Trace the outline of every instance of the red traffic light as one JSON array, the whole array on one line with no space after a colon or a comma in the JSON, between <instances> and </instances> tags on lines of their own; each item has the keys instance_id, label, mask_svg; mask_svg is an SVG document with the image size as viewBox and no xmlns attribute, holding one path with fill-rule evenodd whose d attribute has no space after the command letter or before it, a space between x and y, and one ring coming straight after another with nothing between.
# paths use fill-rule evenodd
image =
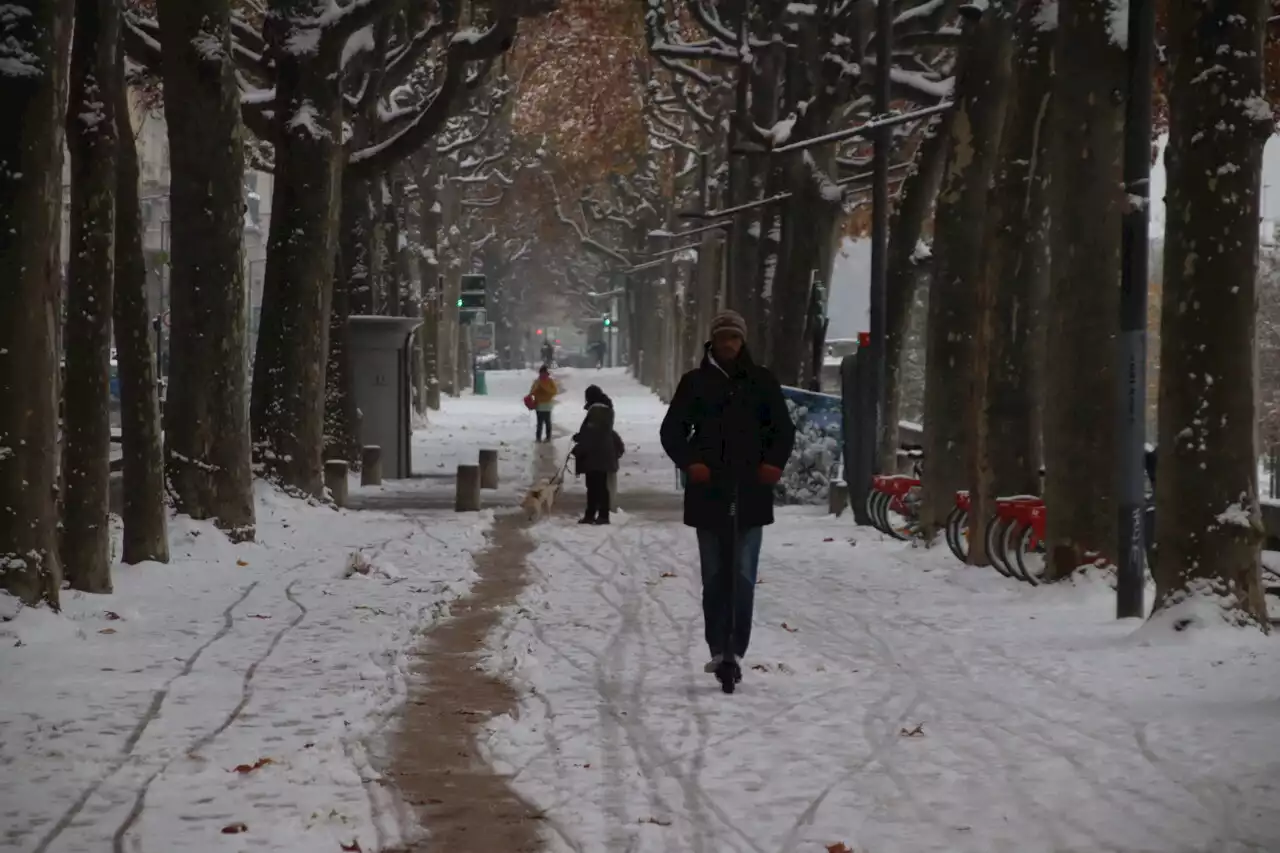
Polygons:
<instances>
[{"instance_id":1,"label":"red traffic light","mask_svg":"<svg viewBox=\"0 0 1280 853\"><path fill-rule=\"evenodd\" d=\"M871 343L871 336L869 332L860 332L858 335L858 343L859 347L869 347Z\"/></svg>"},{"instance_id":2,"label":"red traffic light","mask_svg":"<svg viewBox=\"0 0 1280 853\"><path fill-rule=\"evenodd\" d=\"M543 329L539 328L538 330L537 328L536 334L540 336L543 335Z\"/></svg>"}]
</instances>

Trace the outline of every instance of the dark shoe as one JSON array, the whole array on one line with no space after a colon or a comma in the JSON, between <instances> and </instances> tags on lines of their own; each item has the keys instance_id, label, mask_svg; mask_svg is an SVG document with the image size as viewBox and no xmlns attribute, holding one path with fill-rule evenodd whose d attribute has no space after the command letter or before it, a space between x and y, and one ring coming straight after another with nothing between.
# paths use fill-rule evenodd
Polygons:
<instances>
[{"instance_id":1,"label":"dark shoe","mask_svg":"<svg viewBox=\"0 0 1280 853\"><path fill-rule=\"evenodd\" d=\"M610 521L608 517L598 517L593 523L597 525L609 525Z\"/></svg>"},{"instance_id":2,"label":"dark shoe","mask_svg":"<svg viewBox=\"0 0 1280 853\"><path fill-rule=\"evenodd\" d=\"M595 520L589 517L585 517L580 519L578 523L581 524L596 524Z\"/></svg>"}]
</instances>

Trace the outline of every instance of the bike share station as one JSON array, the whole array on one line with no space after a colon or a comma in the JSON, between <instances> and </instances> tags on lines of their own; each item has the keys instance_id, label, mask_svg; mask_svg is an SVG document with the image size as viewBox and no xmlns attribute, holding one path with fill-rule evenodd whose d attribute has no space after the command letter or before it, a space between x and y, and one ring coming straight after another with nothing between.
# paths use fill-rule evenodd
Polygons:
<instances>
[{"instance_id":1,"label":"bike share station","mask_svg":"<svg viewBox=\"0 0 1280 853\"><path fill-rule=\"evenodd\" d=\"M384 476L393 479L409 479L412 475L411 454L412 414L411 334L423 323L420 318L371 315L353 315L347 319L347 342L355 404L360 412L359 439L361 446L380 446Z\"/></svg>"}]
</instances>

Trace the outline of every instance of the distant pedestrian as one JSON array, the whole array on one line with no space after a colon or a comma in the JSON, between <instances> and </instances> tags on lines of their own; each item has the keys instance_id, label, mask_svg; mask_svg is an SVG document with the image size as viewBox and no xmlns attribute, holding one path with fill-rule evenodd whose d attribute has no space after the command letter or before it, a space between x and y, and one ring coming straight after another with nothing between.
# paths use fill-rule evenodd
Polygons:
<instances>
[{"instance_id":1,"label":"distant pedestrian","mask_svg":"<svg viewBox=\"0 0 1280 853\"><path fill-rule=\"evenodd\" d=\"M584 516L579 523L609 525L610 506L609 475L617 471L619 459L623 452L623 442L614 429L615 415L611 400L597 385L590 385L584 392L587 413L577 434L573 436L576 473L586 476L587 506Z\"/></svg>"},{"instance_id":2,"label":"distant pedestrian","mask_svg":"<svg viewBox=\"0 0 1280 853\"><path fill-rule=\"evenodd\" d=\"M716 674L728 690L742 675L737 659L746 653L750 637L756 577L763 526L773 523L773 487L779 480L794 445L795 431L777 378L767 369L754 363L745 344L746 324L738 313L724 310L713 319L701 366L683 375L660 429L665 453L688 475L683 523L696 529L703 587L702 599L706 642L712 657L705 670ZM731 581L734 563L737 571L736 583Z\"/></svg>"},{"instance_id":3,"label":"distant pedestrian","mask_svg":"<svg viewBox=\"0 0 1280 853\"><path fill-rule=\"evenodd\" d=\"M549 367L545 364L539 368L538 378L533 382L528 395L533 398L536 417L536 432L535 441L541 441L550 442L552 426L551 419L552 410L555 404L555 399L559 392L558 386L550 374ZM543 437L545 427L545 440Z\"/></svg>"},{"instance_id":4,"label":"distant pedestrian","mask_svg":"<svg viewBox=\"0 0 1280 853\"><path fill-rule=\"evenodd\" d=\"M554 363L555 357L555 348L550 340L546 340L541 348L541 355L544 365L548 367Z\"/></svg>"}]
</instances>

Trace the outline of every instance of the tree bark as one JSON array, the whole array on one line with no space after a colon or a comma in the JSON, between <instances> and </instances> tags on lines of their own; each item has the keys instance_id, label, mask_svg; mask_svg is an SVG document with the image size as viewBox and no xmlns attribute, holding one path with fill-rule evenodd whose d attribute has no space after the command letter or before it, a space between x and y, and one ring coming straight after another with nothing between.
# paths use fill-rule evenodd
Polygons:
<instances>
[{"instance_id":1,"label":"tree bark","mask_svg":"<svg viewBox=\"0 0 1280 853\"><path fill-rule=\"evenodd\" d=\"M1115 379L1119 306L1124 105L1122 94L1127 86L1125 48L1113 39L1108 21L1114 4L1107 0L1078 0L1061 5L1053 88L1051 215L1054 236L1048 303L1045 433L1045 495L1047 510L1047 578L1060 580L1100 555L1113 559L1116 539L1116 471L1117 448Z\"/></svg>"},{"instance_id":2,"label":"tree bark","mask_svg":"<svg viewBox=\"0 0 1280 853\"><path fill-rule=\"evenodd\" d=\"M966 416L975 390L973 344L978 322L976 300L988 189L995 168L1005 110L1011 58L1011 17L1008 0L992 3L980 20L966 22L966 38L959 57L953 123L947 145L946 167L935 213L934 267L929 294L924 413L926 476L921 515L925 536L932 538L954 505L955 491L970 488L968 460L972 445ZM970 545L981 541L980 531L971 526ZM972 524L983 520L977 511L969 516Z\"/></svg>"},{"instance_id":3,"label":"tree bark","mask_svg":"<svg viewBox=\"0 0 1280 853\"><path fill-rule=\"evenodd\" d=\"M113 314L121 402L123 522L122 562L129 565L146 561L169 562L164 482L164 465L158 403L157 368L152 346L152 329L146 294L146 265L143 250L139 195L139 167L124 72L124 57L121 51L116 58L116 74L112 90L117 128L115 270Z\"/></svg>"},{"instance_id":4,"label":"tree bark","mask_svg":"<svg viewBox=\"0 0 1280 853\"><path fill-rule=\"evenodd\" d=\"M373 214L368 181L347 172L344 176L340 218L339 252L336 262L329 323L328 363L326 373L325 443L324 458L345 459L355 467L360 463L359 414L352 391L348 346L347 321L351 315L373 314L373 293L371 275L373 248Z\"/></svg>"},{"instance_id":5,"label":"tree bark","mask_svg":"<svg viewBox=\"0 0 1280 853\"><path fill-rule=\"evenodd\" d=\"M172 171L170 187L172 260L170 382L164 413L166 472L178 510L196 518L212 518L234 541L250 541L256 534L246 410L246 294L243 259L243 152L238 90L231 55L229 0L160 0L158 7L163 56L162 66ZM273 221L287 209L274 208Z\"/></svg>"},{"instance_id":6,"label":"tree bark","mask_svg":"<svg viewBox=\"0 0 1280 853\"><path fill-rule=\"evenodd\" d=\"M888 257L886 362L887 361L885 422L886 427L881 433L880 461L882 471L896 471L899 440L896 426L901 419L903 390L902 375L904 352L912 308L931 256L919 251L925 225L934 207L942 177L954 113L949 111L932 122L918 150L913 171L904 180L890 226Z\"/></svg>"},{"instance_id":7,"label":"tree bark","mask_svg":"<svg viewBox=\"0 0 1280 853\"><path fill-rule=\"evenodd\" d=\"M342 98L336 73L341 45L314 31L312 21L325 5L317 0L272 0L268 14L269 52L276 64L276 99L275 178L261 320L252 390L252 420L256 453L273 479L315 497L323 494L324 421L330 314L340 199L342 162ZM294 52L293 39L316 39L312 52Z\"/></svg>"},{"instance_id":8,"label":"tree bark","mask_svg":"<svg viewBox=\"0 0 1280 853\"><path fill-rule=\"evenodd\" d=\"M100 593L111 593L111 547L109 523L110 390L109 385L115 222L116 151L117 139L111 84L115 81L119 18L118 0L76 0L67 115L67 142L71 167L71 199L65 343L64 428L62 467L64 484L61 547L65 575L72 589Z\"/></svg>"},{"instance_id":9,"label":"tree bark","mask_svg":"<svg viewBox=\"0 0 1280 853\"><path fill-rule=\"evenodd\" d=\"M11 65L0 81L0 107L9 120L0 138L0 282L0 401L0 526L0 587L26 604L58 607L62 573L57 537L57 511L54 496L57 474L58 317L60 221L61 188L68 57L73 15L71 0L17 0L5 26L6 48L12 51Z\"/></svg>"},{"instance_id":10,"label":"tree bark","mask_svg":"<svg viewBox=\"0 0 1280 853\"><path fill-rule=\"evenodd\" d=\"M1041 26L1043 4L1057 0L1038 0L1020 5L1015 18L1015 53L1008 109L1001 138L1000 159L989 198L988 226L978 292L979 327L975 349L975 369L985 372L985 392L975 398L971 415L974 444L971 499L981 532L998 496L1039 494L1040 454L1035 319L1040 312L1047 285L1048 264L1047 199L1048 159L1048 123L1051 99L1053 30ZM985 557L984 535L970 538L971 552Z\"/></svg>"},{"instance_id":11,"label":"tree bark","mask_svg":"<svg viewBox=\"0 0 1280 853\"><path fill-rule=\"evenodd\" d=\"M1170 14L1170 134L1166 157L1168 184L1161 346L1157 496L1157 609L1168 608L1191 595L1212 595L1235 620L1248 620L1269 629L1260 576L1260 546L1264 537L1258 502L1255 362L1260 185L1263 147L1274 125L1263 87L1263 44L1269 8L1260 0L1243 3L1214 2L1172 4Z\"/></svg>"}]
</instances>

